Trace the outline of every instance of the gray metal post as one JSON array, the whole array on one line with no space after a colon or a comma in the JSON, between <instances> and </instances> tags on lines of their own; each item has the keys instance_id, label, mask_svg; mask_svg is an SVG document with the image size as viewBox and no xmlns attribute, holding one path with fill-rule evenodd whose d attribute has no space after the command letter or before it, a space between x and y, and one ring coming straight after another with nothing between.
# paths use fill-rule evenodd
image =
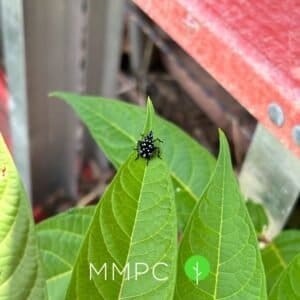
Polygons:
<instances>
[{"instance_id":1,"label":"gray metal post","mask_svg":"<svg viewBox=\"0 0 300 300\"><path fill-rule=\"evenodd\" d=\"M1 20L2 36L4 52L4 62L8 81L8 85L10 93L9 106L9 118L14 160L15 161L22 178L28 194L31 195L30 157L28 123L28 117L26 79L25 44L24 37L23 0L1 0Z\"/></svg>"},{"instance_id":2,"label":"gray metal post","mask_svg":"<svg viewBox=\"0 0 300 300\"><path fill-rule=\"evenodd\" d=\"M88 17L89 19L88 28L87 79L87 92L109 97L114 96L116 92L117 78L120 60L120 51L121 47L124 16L125 0L96 0L98 1L89 0L88 5Z\"/></svg>"},{"instance_id":3,"label":"gray metal post","mask_svg":"<svg viewBox=\"0 0 300 300\"><path fill-rule=\"evenodd\" d=\"M119 70L121 49L123 34L125 0L88 0L88 32L87 55L87 71L86 92L90 94L114 98L116 95L118 74ZM103 169L107 167L107 162L102 153L95 144L87 132L85 132L85 136L86 152L93 155Z\"/></svg>"},{"instance_id":4,"label":"gray metal post","mask_svg":"<svg viewBox=\"0 0 300 300\"><path fill-rule=\"evenodd\" d=\"M271 220L270 228L266 233L267 237L271 238L278 233L282 229L298 197L300 189L300 160L289 151L274 137L264 128L260 125L258 125L240 174L240 181L241 187L246 196L250 197L259 202L262 202L266 208Z\"/></svg>"},{"instance_id":5,"label":"gray metal post","mask_svg":"<svg viewBox=\"0 0 300 300\"><path fill-rule=\"evenodd\" d=\"M77 134L76 129L78 121L72 110L62 102L48 97L49 93L56 90L81 91L82 85L82 76L80 65L82 57L81 53L82 31L85 21L82 12L82 0L53 0L49 1L31 0L25 0L24 5L25 35L28 93L28 108L30 128L32 177L34 199L39 200L58 190L62 190L67 198L75 198L77 191L77 177L78 173L76 159Z\"/></svg>"}]
</instances>

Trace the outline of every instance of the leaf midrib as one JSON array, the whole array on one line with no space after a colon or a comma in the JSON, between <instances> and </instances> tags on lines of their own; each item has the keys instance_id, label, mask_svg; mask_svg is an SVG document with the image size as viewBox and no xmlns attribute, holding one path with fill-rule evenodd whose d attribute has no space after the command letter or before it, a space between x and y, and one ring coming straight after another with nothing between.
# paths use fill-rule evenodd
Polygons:
<instances>
[{"instance_id":1,"label":"leaf midrib","mask_svg":"<svg viewBox=\"0 0 300 300\"><path fill-rule=\"evenodd\" d=\"M49 282L59 279L63 277L65 277L72 274L72 269L69 270L61 273L60 273L54 276L50 277L46 280L47 283L51 283Z\"/></svg>"},{"instance_id":2,"label":"leaf midrib","mask_svg":"<svg viewBox=\"0 0 300 300\"><path fill-rule=\"evenodd\" d=\"M128 251L127 256L125 261L125 265L127 265L129 257L130 257L132 245L134 243L132 242L135 230L137 220L137 216L138 216L141 199L143 189L145 180L146 168L145 166L144 168L143 176L140 187L140 191L137 206L136 213L134 219L132 230L128 247ZM125 281L124 276L124 274L123 274L120 288L118 296L118 299L124 299L121 297L124 286Z\"/></svg>"},{"instance_id":3,"label":"leaf midrib","mask_svg":"<svg viewBox=\"0 0 300 300\"><path fill-rule=\"evenodd\" d=\"M224 177L225 179L225 166L226 168L225 162L225 158L223 158L223 162L222 179L222 188L221 207L221 215L220 222L219 235L218 246L217 263L216 278L214 294L214 299L217 299L218 281L219 281L220 265L221 248L222 240L223 225L224 209L224 204L223 206L224 200L224 196L225 182Z\"/></svg>"},{"instance_id":4,"label":"leaf midrib","mask_svg":"<svg viewBox=\"0 0 300 300\"><path fill-rule=\"evenodd\" d=\"M63 264L71 271L73 270L73 265L67 261L62 257L58 255L54 252L52 250L42 249L41 248L41 252L48 253L48 255L50 255L54 257ZM48 280L52 278L53 277L49 277L49 278L46 279ZM54 278L56 276L55 274Z\"/></svg>"},{"instance_id":5,"label":"leaf midrib","mask_svg":"<svg viewBox=\"0 0 300 300\"><path fill-rule=\"evenodd\" d=\"M278 259L281 266L285 269L288 267L288 264L286 263L279 250L276 246L276 244L272 243L271 243L270 247L272 248L275 254Z\"/></svg>"}]
</instances>

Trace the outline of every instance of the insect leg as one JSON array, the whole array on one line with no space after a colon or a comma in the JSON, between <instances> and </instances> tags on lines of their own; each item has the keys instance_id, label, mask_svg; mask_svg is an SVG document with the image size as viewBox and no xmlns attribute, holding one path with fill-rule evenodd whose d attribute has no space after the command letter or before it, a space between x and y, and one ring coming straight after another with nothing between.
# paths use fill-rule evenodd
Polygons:
<instances>
[{"instance_id":1,"label":"insect leg","mask_svg":"<svg viewBox=\"0 0 300 300\"><path fill-rule=\"evenodd\" d=\"M160 148L155 146L153 149L154 150L156 155L157 155L158 158L162 159L160 155L161 155L161 153Z\"/></svg>"},{"instance_id":2,"label":"insect leg","mask_svg":"<svg viewBox=\"0 0 300 300\"><path fill-rule=\"evenodd\" d=\"M161 156L161 152L159 148L157 148L157 154L158 158L162 159Z\"/></svg>"},{"instance_id":3,"label":"insect leg","mask_svg":"<svg viewBox=\"0 0 300 300\"><path fill-rule=\"evenodd\" d=\"M153 142L159 141L157 142L163 143L163 141L161 139L157 138L153 140L155 141Z\"/></svg>"},{"instance_id":4,"label":"insect leg","mask_svg":"<svg viewBox=\"0 0 300 300\"><path fill-rule=\"evenodd\" d=\"M132 149L138 151L141 144L141 142L139 141L137 141L136 148L134 148Z\"/></svg>"},{"instance_id":5,"label":"insect leg","mask_svg":"<svg viewBox=\"0 0 300 300\"><path fill-rule=\"evenodd\" d=\"M139 147L137 146L138 147L134 148L137 152L137 155L135 159L136 161L140 156Z\"/></svg>"}]
</instances>

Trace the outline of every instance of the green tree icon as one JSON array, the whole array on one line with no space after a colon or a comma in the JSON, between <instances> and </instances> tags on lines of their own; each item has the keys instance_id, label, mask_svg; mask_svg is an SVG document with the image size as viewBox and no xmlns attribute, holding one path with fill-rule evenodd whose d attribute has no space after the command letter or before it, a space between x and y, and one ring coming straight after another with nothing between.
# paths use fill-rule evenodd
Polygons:
<instances>
[{"instance_id":1,"label":"green tree icon","mask_svg":"<svg viewBox=\"0 0 300 300\"><path fill-rule=\"evenodd\" d=\"M198 285L199 281L203 280L209 275L210 269L210 264L208 260L205 257L201 256L191 256L186 260L184 268L186 274L188 278L195 282Z\"/></svg>"}]
</instances>

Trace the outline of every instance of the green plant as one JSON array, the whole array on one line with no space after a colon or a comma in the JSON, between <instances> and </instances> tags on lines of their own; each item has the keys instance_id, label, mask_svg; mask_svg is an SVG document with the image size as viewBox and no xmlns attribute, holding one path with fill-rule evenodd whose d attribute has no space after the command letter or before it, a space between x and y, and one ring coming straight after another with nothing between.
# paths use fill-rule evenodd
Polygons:
<instances>
[{"instance_id":1,"label":"green plant","mask_svg":"<svg viewBox=\"0 0 300 300\"><path fill-rule=\"evenodd\" d=\"M262 205L254 202L250 199L249 198L246 202L247 209L249 213L254 226L257 234L259 236L263 234L264 230L265 229L266 229L269 223L268 221L268 217Z\"/></svg>"},{"instance_id":2,"label":"green plant","mask_svg":"<svg viewBox=\"0 0 300 300\"><path fill-rule=\"evenodd\" d=\"M228 144L224 135L220 130L220 151L217 161L202 147L177 127L155 115L152 105L148 100L147 110L123 102L56 92L54 96L61 98L71 105L88 128L96 141L118 171L96 207L76 208L48 219L36 226L35 232L20 180L3 141L0 146L0 162L6 171L0 183L0 203L1 207L0 222L0 296L4 299L98 299L236 299L300 299L299 281L300 277L300 232L295 230L283 232L263 249L259 250L256 233L261 234L266 222L265 216L260 207L250 204L249 211L256 226L252 222L232 169ZM151 130L165 142L160 145L163 159L153 158L148 163L142 158L137 160L134 148L142 132L146 134ZM202 280L186 275L184 270L185 262L190 258L200 255L209 262L209 275ZM107 279L97 273L102 266L107 266Z\"/></svg>"}]
</instances>

